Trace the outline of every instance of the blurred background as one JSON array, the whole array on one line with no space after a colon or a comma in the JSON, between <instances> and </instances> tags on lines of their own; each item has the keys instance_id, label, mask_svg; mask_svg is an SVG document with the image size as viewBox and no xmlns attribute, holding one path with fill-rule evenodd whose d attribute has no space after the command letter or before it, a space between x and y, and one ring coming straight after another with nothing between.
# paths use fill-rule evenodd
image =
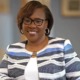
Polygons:
<instances>
[{"instance_id":1,"label":"blurred background","mask_svg":"<svg viewBox=\"0 0 80 80\"><path fill-rule=\"evenodd\" d=\"M51 32L50 36L53 37L61 37L66 39L70 39L71 42L73 46L75 51L77 52L79 57L80 57L80 42L79 44L80 40L80 0L37 0L47 5L50 9L53 15L54 19L54 24L52 29ZM30 1L32 0L0 0L0 59L1 59L6 50L7 45L18 42L22 40L24 40L24 38L19 32L17 25L17 19L16 21L17 14L19 10L26 2Z\"/></svg>"}]
</instances>

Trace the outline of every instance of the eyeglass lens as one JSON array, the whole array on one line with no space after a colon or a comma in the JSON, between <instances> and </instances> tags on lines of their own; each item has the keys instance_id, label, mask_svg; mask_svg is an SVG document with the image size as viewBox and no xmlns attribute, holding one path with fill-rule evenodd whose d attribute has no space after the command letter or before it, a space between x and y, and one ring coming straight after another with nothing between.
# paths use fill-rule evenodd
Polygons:
<instances>
[{"instance_id":1,"label":"eyeglass lens","mask_svg":"<svg viewBox=\"0 0 80 80\"><path fill-rule=\"evenodd\" d=\"M30 25L33 21L35 25L40 25L38 26L42 25L43 21L45 21L45 19L42 19L36 18L33 20L29 18L25 18L23 22L25 23L23 24Z\"/></svg>"}]
</instances>

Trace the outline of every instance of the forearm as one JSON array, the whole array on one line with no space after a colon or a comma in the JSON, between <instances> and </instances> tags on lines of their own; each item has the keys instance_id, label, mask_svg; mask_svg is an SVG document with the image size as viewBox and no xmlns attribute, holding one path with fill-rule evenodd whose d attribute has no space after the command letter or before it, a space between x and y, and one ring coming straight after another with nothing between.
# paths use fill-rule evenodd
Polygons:
<instances>
[{"instance_id":1,"label":"forearm","mask_svg":"<svg viewBox=\"0 0 80 80\"><path fill-rule=\"evenodd\" d=\"M0 80L16 80L14 78L10 77L9 78L8 71L8 64L7 55L4 55L3 59L0 64Z\"/></svg>"},{"instance_id":2,"label":"forearm","mask_svg":"<svg viewBox=\"0 0 80 80\"><path fill-rule=\"evenodd\" d=\"M17 80L15 79L10 77L3 74L0 74L0 80Z\"/></svg>"}]
</instances>

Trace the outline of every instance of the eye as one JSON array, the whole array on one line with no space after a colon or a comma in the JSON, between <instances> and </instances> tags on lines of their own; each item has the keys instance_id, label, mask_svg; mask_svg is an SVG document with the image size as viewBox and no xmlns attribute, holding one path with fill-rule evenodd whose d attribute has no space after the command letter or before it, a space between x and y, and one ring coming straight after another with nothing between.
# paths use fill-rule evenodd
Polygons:
<instances>
[{"instance_id":1,"label":"eye","mask_svg":"<svg viewBox=\"0 0 80 80\"><path fill-rule=\"evenodd\" d=\"M26 19L25 22L30 22L31 20L30 19Z\"/></svg>"},{"instance_id":2,"label":"eye","mask_svg":"<svg viewBox=\"0 0 80 80\"><path fill-rule=\"evenodd\" d=\"M42 20L38 19L39 20L35 20L35 23L42 23Z\"/></svg>"},{"instance_id":3,"label":"eye","mask_svg":"<svg viewBox=\"0 0 80 80\"><path fill-rule=\"evenodd\" d=\"M24 24L30 24L31 22L31 20L27 18L25 19L24 20Z\"/></svg>"}]
</instances>

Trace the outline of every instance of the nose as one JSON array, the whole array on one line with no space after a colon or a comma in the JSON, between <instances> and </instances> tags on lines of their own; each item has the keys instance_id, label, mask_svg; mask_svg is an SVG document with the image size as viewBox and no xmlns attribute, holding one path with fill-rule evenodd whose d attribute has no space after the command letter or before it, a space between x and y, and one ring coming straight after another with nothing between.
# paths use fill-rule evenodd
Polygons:
<instances>
[{"instance_id":1,"label":"nose","mask_svg":"<svg viewBox=\"0 0 80 80\"><path fill-rule=\"evenodd\" d=\"M36 26L33 20L30 25L30 27L35 28Z\"/></svg>"}]
</instances>

